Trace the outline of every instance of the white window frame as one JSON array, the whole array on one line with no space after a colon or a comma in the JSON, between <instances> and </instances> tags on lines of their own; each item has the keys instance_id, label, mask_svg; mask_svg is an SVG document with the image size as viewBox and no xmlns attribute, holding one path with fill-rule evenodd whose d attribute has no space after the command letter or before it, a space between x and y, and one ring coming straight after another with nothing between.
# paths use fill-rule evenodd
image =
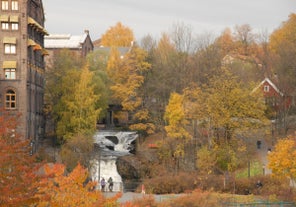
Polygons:
<instances>
[{"instance_id":1,"label":"white window frame","mask_svg":"<svg viewBox=\"0 0 296 207\"><path fill-rule=\"evenodd\" d=\"M5 78L5 79L10 80L15 80L16 78L16 68L4 68Z\"/></svg>"},{"instance_id":2,"label":"white window frame","mask_svg":"<svg viewBox=\"0 0 296 207\"><path fill-rule=\"evenodd\" d=\"M1 26L2 30L9 30L9 23L7 22L1 22Z\"/></svg>"},{"instance_id":3,"label":"white window frame","mask_svg":"<svg viewBox=\"0 0 296 207\"><path fill-rule=\"evenodd\" d=\"M1 2L1 6L2 10L8 10L9 8L9 2L6 0L2 0Z\"/></svg>"},{"instance_id":4,"label":"white window frame","mask_svg":"<svg viewBox=\"0 0 296 207\"><path fill-rule=\"evenodd\" d=\"M11 0L11 10L15 11L19 10L19 6L18 1L13 0L12 2Z\"/></svg>"},{"instance_id":5,"label":"white window frame","mask_svg":"<svg viewBox=\"0 0 296 207\"><path fill-rule=\"evenodd\" d=\"M269 85L264 85L264 92L269 92Z\"/></svg>"},{"instance_id":6,"label":"white window frame","mask_svg":"<svg viewBox=\"0 0 296 207\"><path fill-rule=\"evenodd\" d=\"M19 28L19 23L18 22L15 22L11 23L11 29L14 30L18 30Z\"/></svg>"},{"instance_id":7,"label":"white window frame","mask_svg":"<svg viewBox=\"0 0 296 207\"><path fill-rule=\"evenodd\" d=\"M5 43L4 46L4 53L7 54L16 54L16 45L15 44Z\"/></svg>"}]
</instances>

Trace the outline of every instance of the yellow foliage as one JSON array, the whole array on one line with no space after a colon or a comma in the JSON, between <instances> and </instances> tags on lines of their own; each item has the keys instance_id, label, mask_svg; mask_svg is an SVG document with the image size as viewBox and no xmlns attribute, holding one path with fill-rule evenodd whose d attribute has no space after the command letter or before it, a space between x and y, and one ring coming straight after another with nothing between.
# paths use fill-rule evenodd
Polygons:
<instances>
[{"instance_id":1,"label":"yellow foliage","mask_svg":"<svg viewBox=\"0 0 296 207\"><path fill-rule=\"evenodd\" d=\"M295 158L296 154L296 142L295 137L288 137L285 139L279 140L276 145L274 150L273 151L269 153L268 158L269 162L268 166L272 171L273 174L277 176L281 176L286 177L293 179L295 179L296 177L296 162Z\"/></svg>"},{"instance_id":2,"label":"yellow foliage","mask_svg":"<svg viewBox=\"0 0 296 207\"><path fill-rule=\"evenodd\" d=\"M110 27L106 32L106 33L102 35L101 40L101 44L104 46L110 47L114 46L119 47L130 47L134 39L133 31L129 28L121 24L123 23L119 22L113 27Z\"/></svg>"},{"instance_id":3,"label":"yellow foliage","mask_svg":"<svg viewBox=\"0 0 296 207\"><path fill-rule=\"evenodd\" d=\"M281 26L271 34L270 39L270 48L275 52L279 52L279 50L281 50L282 45L295 45L296 43L296 39L295 35L296 31L296 14L292 13L289 17L288 21L283 22Z\"/></svg>"}]
</instances>

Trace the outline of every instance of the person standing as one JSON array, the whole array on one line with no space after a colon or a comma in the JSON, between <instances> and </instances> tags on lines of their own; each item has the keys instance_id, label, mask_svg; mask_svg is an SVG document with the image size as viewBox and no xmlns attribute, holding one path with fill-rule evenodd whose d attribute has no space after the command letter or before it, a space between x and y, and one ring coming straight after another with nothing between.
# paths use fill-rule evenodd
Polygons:
<instances>
[{"instance_id":1,"label":"person standing","mask_svg":"<svg viewBox=\"0 0 296 207\"><path fill-rule=\"evenodd\" d=\"M108 180L109 187L109 191L112 192L113 190L113 180L111 176Z\"/></svg>"},{"instance_id":2,"label":"person standing","mask_svg":"<svg viewBox=\"0 0 296 207\"><path fill-rule=\"evenodd\" d=\"M101 181L100 185L101 183L101 190L102 192L105 191L105 187L106 183L104 178L102 178Z\"/></svg>"}]
</instances>

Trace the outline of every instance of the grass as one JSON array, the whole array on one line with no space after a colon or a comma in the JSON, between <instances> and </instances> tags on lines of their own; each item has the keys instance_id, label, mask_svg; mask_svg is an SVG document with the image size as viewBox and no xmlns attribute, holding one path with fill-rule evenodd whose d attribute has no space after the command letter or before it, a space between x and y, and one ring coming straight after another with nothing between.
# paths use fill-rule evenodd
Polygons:
<instances>
[{"instance_id":1,"label":"grass","mask_svg":"<svg viewBox=\"0 0 296 207\"><path fill-rule=\"evenodd\" d=\"M262 165L259 161L253 161L255 162L251 162L250 167L250 176L262 175L263 172ZM237 172L236 173L236 178L247 178L248 176L248 168L246 168Z\"/></svg>"}]
</instances>

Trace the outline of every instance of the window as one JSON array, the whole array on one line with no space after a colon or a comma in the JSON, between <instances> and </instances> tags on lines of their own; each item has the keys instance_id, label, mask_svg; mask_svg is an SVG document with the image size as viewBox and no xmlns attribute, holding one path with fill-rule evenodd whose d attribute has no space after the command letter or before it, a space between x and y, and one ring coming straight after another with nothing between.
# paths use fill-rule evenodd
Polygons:
<instances>
[{"instance_id":1,"label":"window","mask_svg":"<svg viewBox=\"0 0 296 207\"><path fill-rule=\"evenodd\" d=\"M6 68L4 69L5 75L5 79L9 79L12 80L16 79L16 69L14 68Z\"/></svg>"},{"instance_id":2,"label":"window","mask_svg":"<svg viewBox=\"0 0 296 207\"><path fill-rule=\"evenodd\" d=\"M9 23L7 22L1 22L1 26L2 30L8 30L9 28Z\"/></svg>"},{"instance_id":3,"label":"window","mask_svg":"<svg viewBox=\"0 0 296 207\"><path fill-rule=\"evenodd\" d=\"M269 85L265 85L264 88L264 92L269 92Z\"/></svg>"},{"instance_id":4,"label":"window","mask_svg":"<svg viewBox=\"0 0 296 207\"><path fill-rule=\"evenodd\" d=\"M15 109L16 107L16 95L14 91L12 90L8 90L5 95L5 108L8 109Z\"/></svg>"},{"instance_id":5,"label":"window","mask_svg":"<svg viewBox=\"0 0 296 207\"><path fill-rule=\"evenodd\" d=\"M4 44L4 50L5 54L16 54L16 45L14 44Z\"/></svg>"},{"instance_id":6,"label":"window","mask_svg":"<svg viewBox=\"0 0 296 207\"><path fill-rule=\"evenodd\" d=\"M8 1L6 0L2 0L2 8L1 6L2 10L8 10Z\"/></svg>"},{"instance_id":7,"label":"window","mask_svg":"<svg viewBox=\"0 0 296 207\"><path fill-rule=\"evenodd\" d=\"M12 23L11 25L11 29L14 30L18 30L18 23Z\"/></svg>"},{"instance_id":8,"label":"window","mask_svg":"<svg viewBox=\"0 0 296 207\"><path fill-rule=\"evenodd\" d=\"M18 1L12 1L12 3L11 1L12 5L11 9L14 10L18 10Z\"/></svg>"}]
</instances>

